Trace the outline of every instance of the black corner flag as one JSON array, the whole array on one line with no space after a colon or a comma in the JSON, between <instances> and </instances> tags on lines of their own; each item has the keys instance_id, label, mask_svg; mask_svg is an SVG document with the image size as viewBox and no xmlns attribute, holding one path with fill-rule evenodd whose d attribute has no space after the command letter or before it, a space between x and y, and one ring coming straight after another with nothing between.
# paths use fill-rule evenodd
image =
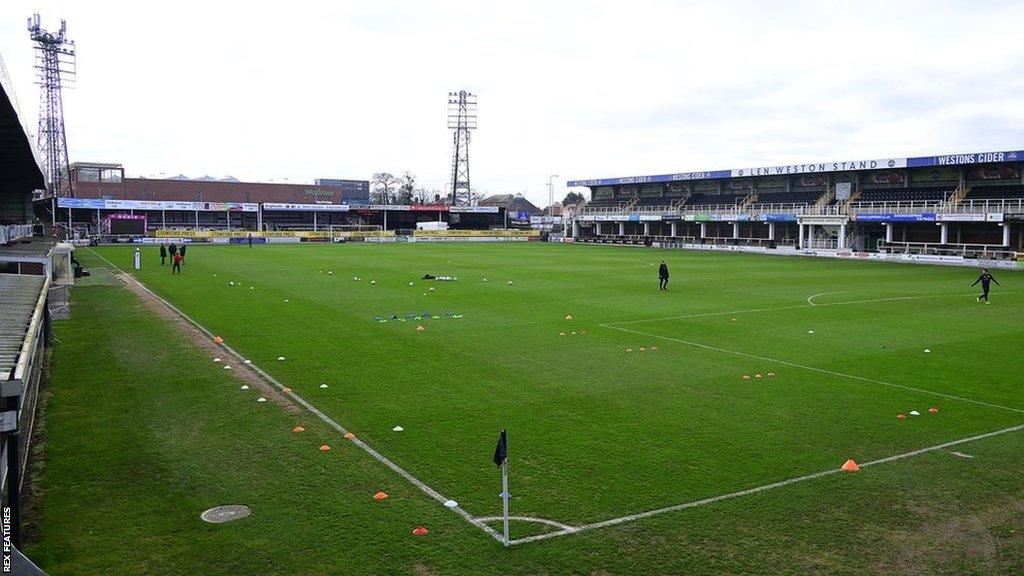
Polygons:
<instances>
[{"instance_id":1,"label":"black corner flag","mask_svg":"<svg viewBox=\"0 0 1024 576\"><path fill-rule=\"evenodd\" d=\"M507 457L507 451L506 430L502 429L498 442L494 452L493 461L497 466L501 466L504 461Z\"/></svg>"}]
</instances>

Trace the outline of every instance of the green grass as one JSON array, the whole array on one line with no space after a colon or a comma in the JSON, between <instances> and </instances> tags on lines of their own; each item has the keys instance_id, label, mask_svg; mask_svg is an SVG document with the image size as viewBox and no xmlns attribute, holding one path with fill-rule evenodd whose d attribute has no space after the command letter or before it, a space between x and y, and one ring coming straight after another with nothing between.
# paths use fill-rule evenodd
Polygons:
<instances>
[{"instance_id":1,"label":"green grass","mask_svg":"<svg viewBox=\"0 0 1024 576\"><path fill-rule=\"evenodd\" d=\"M990 306L975 303L970 285L976 275L967 269L809 259L560 245L350 245L332 246L191 247L182 276L155 265L155 248L148 249L138 278L395 462L478 517L500 514L500 476L489 459L499 429L509 428L512 513L579 525L726 493L837 467L848 458L867 461L1024 423L1024 411L1019 343L1024 330L1024 281L1014 273L1001 273ZM247 392L120 287L97 285L75 289L73 320L59 325L54 380L37 559L56 574L124 573L297 574L344 573L877 573L1019 573L1023 568L1021 431L958 447L976 458L958 459L945 450L632 523L505 549L305 414L298 418L309 430L300 438L288 431L297 418ZM251 519L212 528L196 518L205 507L234 501L254 506ZM673 275L669 293L657 291L656 263L667 259ZM96 253L129 270L130 248L102 248ZM374 317L427 312L442 319L377 322ZM545 531L538 525L514 522L514 539ZM456 275L458 283L429 283L418 279L425 273ZM393 494L383 505L368 498L378 488ZM432 531L418 540L408 532L422 523ZM915 409L925 415L900 422L894 415ZM86 250L78 253L87 266L103 264ZM774 378L742 380L741 375L771 372ZM324 455L314 449L325 441L337 448Z\"/></svg>"}]
</instances>

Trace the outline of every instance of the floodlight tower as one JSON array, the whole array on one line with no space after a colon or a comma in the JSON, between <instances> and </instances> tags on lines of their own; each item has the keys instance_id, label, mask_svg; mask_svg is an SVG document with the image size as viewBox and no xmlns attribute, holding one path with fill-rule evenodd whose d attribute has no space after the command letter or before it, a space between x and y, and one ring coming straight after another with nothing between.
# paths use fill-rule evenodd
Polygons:
<instances>
[{"instance_id":1,"label":"floodlight tower","mask_svg":"<svg viewBox=\"0 0 1024 576\"><path fill-rule=\"evenodd\" d=\"M469 165L469 147L471 131L477 129L477 96L464 90L457 92L448 92L448 128L454 131L453 135L454 147L452 169L451 191L452 205L464 206L472 204L473 200L470 186Z\"/></svg>"},{"instance_id":2,"label":"floodlight tower","mask_svg":"<svg viewBox=\"0 0 1024 576\"><path fill-rule=\"evenodd\" d=\"M31 39L35 44L35 66L37 73L37 83L41 88L39 123L37 137L38 148L42 154L48 195L51 201L51 215L55 224L57 198L61 196L74 197L71 179L62 102L62 88L65 82L73 83L76 73L75 43L66 37L66 22L61 20L60 31L55 34L41 28L39 13L28 19L28 29Z\"/></svg>"}]
</instances>

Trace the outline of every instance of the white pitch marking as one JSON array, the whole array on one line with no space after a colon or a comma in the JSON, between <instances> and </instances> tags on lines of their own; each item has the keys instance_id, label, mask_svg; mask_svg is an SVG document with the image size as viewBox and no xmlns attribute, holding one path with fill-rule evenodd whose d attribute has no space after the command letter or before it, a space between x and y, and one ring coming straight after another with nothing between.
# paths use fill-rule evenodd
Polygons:
<instances>
[{"instance_id":1,"label":"white pitch marking","mask_svg":"<svg viewBox=\"0 0 1024 576\"><path fill-rule=\"evenodd\" d=\"M812 306L816 306L814 299L821 296L832 294L848 293L850 291L832 291L828 292L824 292L812 295L806 299L807 303Z\"/></svg>"},{"instance_id":2,"label":"white pitch marking","mask_svg":"<svg viewBox=\"0 0 1024 576\"><path fill-rule=\"evenodd\" d=\"M350 441L414 485L427 495L443 504L450 500L375 450L357 437ZM167 300L158 295L132 276L127 274L101 255L89 248L91 252L105 261L157 300L211 338L215 337L213 333ZM293 391L290 397L331 427L344 435L349 431ZM461 507L450 508L472 525L479 528L499 542L504 542L503 536L489 526L478 520ZM286 387L272 376L261 369L254 362L248 366L281 391ZM240 359L245 357L226 344L221 344L224 350Z\"/></svg>"},{"instance_id":3,"label":"white pitch marking","mask_svg":"<svg viewBox=\"0 0 1024 576\"><path fill-rule=\"evenodd\" d=\"M547 519L541 518L522 516L509 516L510 520L544 524L558 528L565 533L571 533L576 531L576 527ZM493 522L502 520L504 518L500 516L478 517L475 519L481 522Z\"/></svg>"},{"instance_id":4,"label":"white pitch marking","mask_svg":"<svg viewBox=\"0 0 1024 576\"><path fill-rule=\"evenodd\" d=\"M796 483L842 473L841 467L830 469L748 489L675 505L579 526L569 529L512 540L509 544L516 545L594 529L626 523L653 516L714 503L725 500L758 493ZM940 444L859 464L862 469L869 466L891 462L954 446L1024 429L1024 424Z\"/></svg>"},{"instance_id":5,"label":"white pitch marking","mask_svg":"<svg viewBox=\"0 0 1024 576\"><path fill-rule=\"evenodd\" d=\"M727 315L756 313L818 307L862 304L895 301L937 298L956 297L976 295L972 292L963 294L946 294L911 296L895 297L837 302L818 304L806 304L738 310L732 311L702 313L669 317L608 322L600 325L604 327L611 327L619 325L647 323L674 320L680 320ZM1003 290L1003 294L1012 292Z\"/></svg>"},{"instance_id":6,"label":"white pitch marking","mask_svg":"<svg viewBox=\"0 0 1024 576\"><path fill-rule=\"evenodd\" d=\"M598 324L602 327L625 332L674 342L702 349L743 357L765 361L854 380L887 386L929 395L981 405L1024 414L1024 410L962 397L869 378L824 369L797 363L744 352L731 350L641 331L633 330L607 324Z\"/></svg>"},{"instance_id":7,"label":"white pitch marking","mask_svg":"<svg viewBox=\"0 0 1024 576\"><path fill-rule=\"evenodd\" d=\"M955 456L962 458L968 459L972 459L975 457L961 452L955 451L951 451L950 453Z\"/></svg>"}]
</instances>

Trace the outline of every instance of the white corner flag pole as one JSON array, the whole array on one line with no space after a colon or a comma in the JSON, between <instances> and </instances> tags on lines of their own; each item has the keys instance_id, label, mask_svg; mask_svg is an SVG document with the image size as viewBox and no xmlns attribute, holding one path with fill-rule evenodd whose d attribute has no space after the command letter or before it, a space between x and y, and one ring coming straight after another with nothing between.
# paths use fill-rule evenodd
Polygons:
<instances>
[{"instance_id":1,"label":"white corner flag pole","mask_svg":"<svg viewBox=\"0 0 1024 576\"><path fill-rule=\"evenodd\" d=\"M509 503L510 495L508 489L508 469L507 456L502 463L503 500L503 528L504 546L509 546Z\"/></svg>"}]
</instances>

